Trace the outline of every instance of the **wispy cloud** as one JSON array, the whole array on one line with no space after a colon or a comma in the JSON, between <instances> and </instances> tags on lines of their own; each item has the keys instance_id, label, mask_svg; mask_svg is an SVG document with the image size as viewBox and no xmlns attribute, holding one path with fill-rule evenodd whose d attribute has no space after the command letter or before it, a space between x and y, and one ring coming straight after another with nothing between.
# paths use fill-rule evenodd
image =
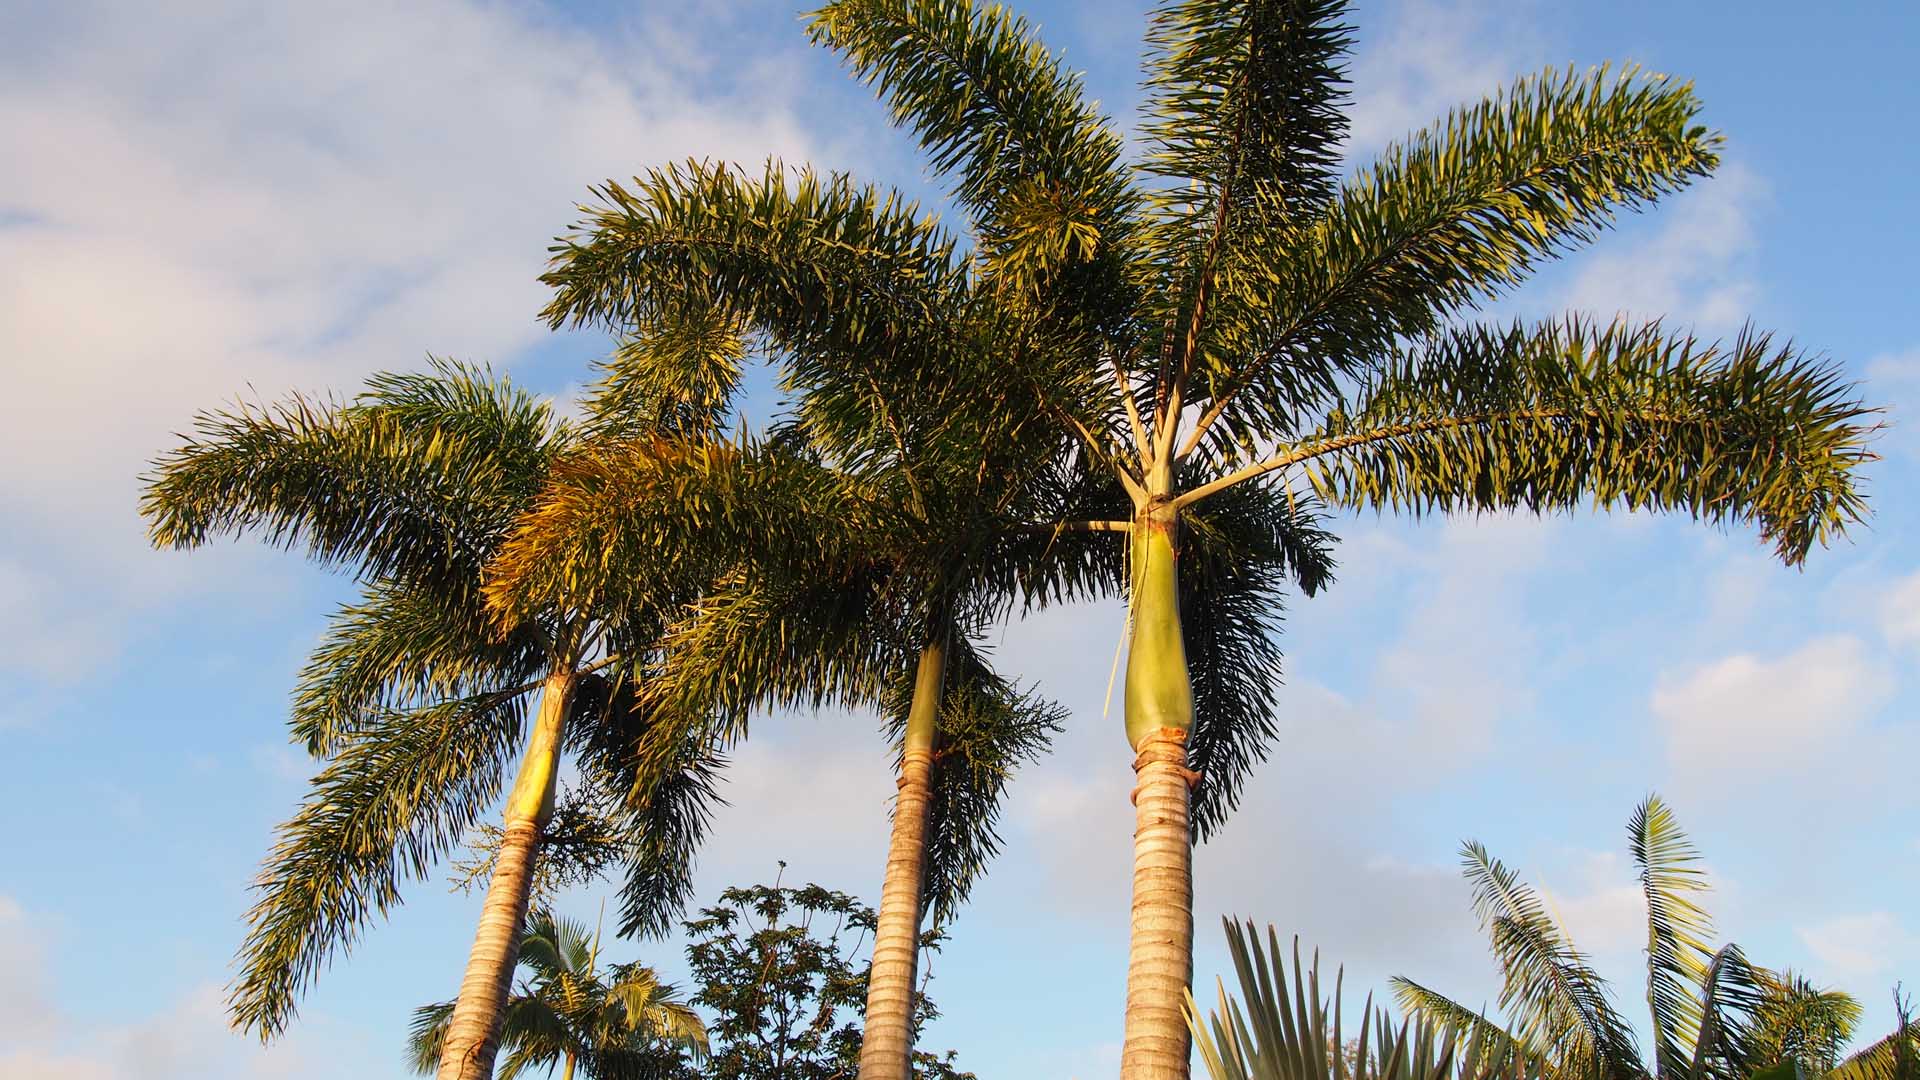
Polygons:
<instances>
[{"instance_id":1,"label":"wispy cloud","mask_svg":"<svg viewBox=\"0 0 1920 1080\"><path fill-rule=\"evenodd\" d=\"M112 628L183 572L145 554L133 512L137 474L194 412L249 391L348 390L368 369L417 365L428 350L504 364L541 337L539 273L549 238L568 228L588 184L686 155L759 161L770 153L804 159L813 145L780 85L797 71L744 54L731 67L757 69L750 95L731 80L684 78L699 50L657 50L649 40L609 44L517 6L436 0L417 5L56 5L18 14L0 48L0 208L0 353L10 381L0 412L0 494L10 518L0 557L8 614L0 639L9 669L56 676L112 646Z\"/></svg>"}]
</instances>

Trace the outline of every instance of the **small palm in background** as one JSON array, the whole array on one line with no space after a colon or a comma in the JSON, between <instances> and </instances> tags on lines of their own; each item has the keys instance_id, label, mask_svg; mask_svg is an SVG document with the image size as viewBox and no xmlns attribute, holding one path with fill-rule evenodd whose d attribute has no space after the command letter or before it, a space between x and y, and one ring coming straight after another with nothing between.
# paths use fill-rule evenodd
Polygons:
<instances>
[{"instance_id":1,"label":"small palm in background","mask_svg":"<svg viewBox=\"0 0 1920 1080\"><path fill-rule=\"evenodd\" d=\"M522 980L507 1002L500 1045L505 1055L498 1074L500 1080L512 1080L528 1070L561 1067L564 1080L572 1080L577 1069L590 1078L635 1078L677 1075L683 1052L699 1062L708 1049L707 1031L691 1007L651 969L636 963L597 967L599 932L543 910L531 915L518 952ZM422 1076L436 1071L455 1003L441 1002L417 1009L408 1048L411 1066Z\"/></svg>"},{"instance_id":2,"label":"small palm in background","mask_svg":"<svg viewBox=\"0 0 1920 1080\"><path fill-rule=\"evenodd\" d=\"M1773 1077L1824 1076L1836 1080L1888 1080L1910 1059L1919 1030L1903 1014L1897 1032L1851 1057L1840 1058L1858 1026L1861 1006L1846 993L1818 989L1801 976L1752 966L1736 944L1714 945L1711 919L1692 897L1708 888L1698 853L1665 803L1653 795L1639 806L1629 824L1630 847L1648 908L1647 988L1654 1061L1646 1064L1630 1023L1615 1005L1610 989L1547 911L1539 896L1476 841L1463 848L1465 876L1476 888L1475 905L1504 978L1499 1004L1509 1023L1503 1029L1454 1000L1403 977L1393 981L1401 1005L1416 1018L1449 1026L1482 1055L1535 1061L1546 1080L1737 1080L1762 1074Z\"/></svg>"}]
</instances>

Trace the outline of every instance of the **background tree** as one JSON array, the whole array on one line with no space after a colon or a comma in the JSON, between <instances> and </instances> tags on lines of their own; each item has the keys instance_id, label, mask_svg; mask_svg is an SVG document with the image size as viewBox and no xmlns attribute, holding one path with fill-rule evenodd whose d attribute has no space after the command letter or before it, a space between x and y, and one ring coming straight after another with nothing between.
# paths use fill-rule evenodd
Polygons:
<instances>
[{"instance_id":1,"label":"background tree","mask_svg":"<svg viewBox=\"0 0 1920 1080\"><path fill-rule=\"evenodd\" d=\"M593 1080L666 1080L679 1073L686 1055L696 1066L706 1058L707 1034L696 1013L651 969L636 963L598 967L599 931L539 909L529 917L516 960L526 977L505 1006L501 1042L506 1055L498 1074L500 1080L513 1080L532 1068L546 1071L561 1065L563 1080L573 1080L576 1068ZM447 1001L417 1009L409 1041L410 1064L417 1073L427 1075L438 1069L455 1006Z\"/></svg>"},{"instance_id":2,"label":"background tree","mask_svg":"<svg viewBox=\"0 0 1920 1080\"><path fill-rule=\"evenodd\" d=\"M852 1076L859 1068L861 1045L860 1012L865 1003L868 967L860 958L878 922L874 912L849 896L813 885L797 888L776 885L726 889L716 902L687 923L689 966L701 988L694 1001L715 1016L709 1026L714 1044L707 1075L748 1080L831 1080ZM914 1075L933 1080L972 1080L972 1074L956 1070L953 1051L938 1056L922 1052L914 1054ZM914 998L914 1028L939 1014L923 991ZM931 930L923 935L922 946L935 949L943 935Z\"/></svg>"},{"instance_id":3,"label":"background tree","mask_svg":"<svg viewBox=\"0 0 1920 1080\"><path fill-rule=\"evenodd\" d=\"M481 572L553 468L575 451L575 430L554 418L549 407L480 370L437 361L431 373L376 376L350 403L307 400L202 414L183 446L157 462L141 504L156 545L195 548L214 536L251 534L351 572L362 585L362 599L339 610L299 681L289 722L295 739L326 764L301 810L285 824L262 872L229 1001L236 1024L271 1039L291 1020L299 995L335 953L349 949L370 918L399 901L402 878L423 876L499 795L508 758L524 751L506 803L500 846L467 970L444 1043L442 1077L490 1076L540 838L551 817L561 753L571 747L587 781L610 793L626 843L626 920L665 927L686 895L692 848L704 824L716 759L695 744L677 747L670 779L642 784L625 749L653 723L631 693L659 631L660 612L684 595L660 577L650 601L610 606L576 595L502 626L485 609Z\"/></svg>"},{"instance_id":4,"label":"background tree","mask_svg":"<svg viewBox=\"0 0 1920 1080\"><path fill-rule=\"evenodd\" d=\"M1652 795L1636 810L1628 827L1631 851L1648 909L1647 1000L1654 1054L1651 1066L1644 1062L1631 1024L1615 1007L1608 988L1533 891L1476 842L1463 847L1465 875L1475 889L1475 905L1504 978L1500 1004L1508 1023L1500 1028L1460 1003L1403 977L1393 980L1401 1005L1416 1016L1452 1025L1480 1051L1536 1061L1541 1075L1559 1080L1741 1080L1785 1065L1785 1076L1884 1077L1897 1037L1840 1062L1839 1054L1852 1037L1861 1009L1846 993L1817 989L1802 979L1752 966L1736 944L1713 945L1711 919L1692 897L1708 888L1695 849L1664 802Z\"/></svg>"}]
</instances>

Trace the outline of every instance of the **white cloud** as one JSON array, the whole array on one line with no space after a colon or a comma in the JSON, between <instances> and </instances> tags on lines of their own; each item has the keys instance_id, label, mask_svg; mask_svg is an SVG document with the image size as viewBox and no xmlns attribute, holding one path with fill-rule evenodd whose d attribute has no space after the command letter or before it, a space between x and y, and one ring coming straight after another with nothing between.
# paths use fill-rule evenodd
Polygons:
<instances>
[{"instance_id":1,"label":"white cloud","mask_svg":"<svg viewBox=\"0 0 1920 1080\"><path fill-rule=\"evenodd\" d=\"M11 899L0 894L0 1075L12 1080L259 1080L270 1077L290 1080L347 1074L378 1075L369 1067L384 1056L368 1058L364 1039L344 1038L358 1033L340 1031L323 1017L304 1017L299 1029L271 1047L263 1047L228 1030L221 989L211 984L193 987L144 1018L121 1024L88 1024L65 1013L56 1000L49 961L58 950L48 947L53 932Z\"/></svg>"},{"instance_id":2,"label":"white cloud","mask_svg":"<svg viewBox=\"0 0 1920 1080\"><path fill-rule=\"evenodd\" d=\"M1760 293L1751 261L1756 244L1753 216L1766 191L1757 174L1732 162L1691 190L1662 201L1657 230L1606 242L1579 260L1577 273L1551 306L1592 313L1607 319L1620 314L1642 319L1665 318L1679 327L1692 326L1707 334L1723 334L1743 324Z\"/></svg>"},{"instance_id":3,"label":"white cloud","mask_svg":"<svg viewBox=\"0 0 1920 1080\"><path fill-rule=\"evenodd\" d=\"M1652 710L1663 726L1668 760L1676 773L1692 781L1747 783L1786 773L1808 780L1820 764L1840 756L1859 758L1870 720L1892 690L1892 677L1856 637L1842 635L1817 639L1784 656L1767 660L1750 653L1733 655L1661 682L1652 695Z\"/></svg>"},{"instance_id":4,"label":"white cloud","mask_svg":"<svg viewBox=\"0 0 1920 1080\"><path fill-rule=\"evenodd\" d=\"M1905 646L1920 646L1920 570L1891 583L1880 597L1878 611L1881 631L1891 644Z\"/></svg>"},{"instance_id":5,"label":"white cloud","mask_svg":"<svg viewBox=\"0 0 1920 1080\"><path fill-rule=\"evenodd\" d=\"M1535 60L1542 38L1527 2L1510 2L1468 4L1443 0L1407 0L1390 13L1366 19L1351 73L1353 93L1351 147L1366 157L1386 144L1437 121L1454 107L1474 102L1510 86L1518 75L1539 68Z\"/></svg>"},{"instance_id":6,"label":"white cloud","mask_svg":"<svg viewBox=\"0 0 1920 1080\"><path fill-rule=\"evenodd\" d=\"M1869 360L1865 367L1865 383L1866 397L1889 406L1889 414L1886 418L1890 431L1884 440L1896 452L1907 458L1920 457L1920 439L1914 432L1920 425L1920 368L1920 346L1881 354ZM1882 448L1882 453L1891 453L1887 448Z\"/></svg>"},{"instance_id":7,"label":"white cloud","mask_svg":"<svg viewBox=\"0 0 1920 1080\"><path fill-rule=\"evenodd\" d=\"M10 384L0 408L0 496L11 518L0 552L8 615L0 639L7 666L42 676L65 673L82 639L110 654L112 628L187 573L146 552L135 515L136 475L199 410L246 391L349 390L368 369L417 365L428 350L503 364L545 333L534 318L545 296L537 280L550 238L570 225L588 184L689 155L759 161L770 153L803 160L812 148L790 106L796 72L744 55L728 70L762 79L747 90L694 91L685 68L702 62L699 50L663 50L640 38L610 45L518 6L438 0L415 5L54 5L11 19L0 66L0 357Z\"/></svg>"},{"instance_id":8,"label":"white cloud","mask_svg":"<svg viewBox=\"0 0 1920 1080\"><path fill-rule=\"evenodd\" d=\"M1840 916L1798 929L1798 937L1812 954L1825 975L1857 985L1896 970L1896 965L1920 944L1920 939L1907 929L1898 916L1886 911Z\"/></svg>"},{"instance_id":9,"label":"white cloud","mask_svg":"<svg viewBox=\"0 0 1920 1080\"><path fill-rule=\"evenodd\" d=\"M1619 954L1645 945L1647 910L1644 893L1635 883L1625 859L1613 852L1584 852L1574 877L1574 886L1557 889L1544 880L1539 888L1553 916L1576 946L1588 954Z\"/></svg>"}]
</instances>

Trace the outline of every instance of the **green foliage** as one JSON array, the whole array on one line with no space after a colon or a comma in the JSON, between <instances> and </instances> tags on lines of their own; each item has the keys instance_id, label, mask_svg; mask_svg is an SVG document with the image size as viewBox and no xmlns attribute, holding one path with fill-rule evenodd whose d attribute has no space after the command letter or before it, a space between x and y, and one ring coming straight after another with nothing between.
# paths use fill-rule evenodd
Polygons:
<instances>
[{"instance_id":1,"label":"green foliage","mask_svg":"<svg viewBox=\"0 0 1920 1080\"><path fill-rule=\"evenodd\" d=\"M1881 1077L1903 1043L1899 1035L1840 1062L1861 1012L1857 1003L1845 993L1817 988L1791 973L1777 973L1751 965L1736 945L1712 946L1713 923L1692 897L1707 888L1696 851L1665 802L1652 795L1637 808L1628 826L1630 849L1648 909L1648 996L1655 1062L1644 1065L1631 1028L1586 958L1566 937L1533 890L1476 842L1464 847L1465 876L1475 887L1475 905L1504 977L1500 1006L1510 1022L1502 1029L1443 995L1403 977L1393 980L1400 1003L1410 1014L1454 1027L1461 1045L1492 1048L1535 1062L1538 1074L1552 1080L1754 1080L1764 1077L1825 1077L1864 1080Z\"/></svg>"},{"instance_id":2,"label":"green foliage","mask_svg":"<svg viewBox=\"0 0 1920 1080\"><path fill-rule=\"evenodd\" d=\"M732 1080L834 1080L857 1073L861 1042L860 1016L865 1004L868 968L859 955L877 924L873 911L848 895L812 885L796 888L775 885L730 888L687 924L689 966L701 988L693 1000L709 1012L713 1051L704 1075ZM952 1054L914 1053L914 1074L932 1080L972 1080L972 1075L954 1069ZM939 1014L922 989L915 997L915 1027ZM936 948L942 935L932 930L922 936L922 948Z\"/></svg>"},{"instance_id":3,"label":"green foliage","mask_svg":"<svg viewBox=\"0 0 1920 1080\"><path fill-rule=\"evenodd\" d=\"M1018 767L1043 755L1066 718L1068 710L996 675L979 649L961 637L950 645L935 753L921 906L936 926L951 923L975 882L999 850L998 820L1006 785ZM903 749L913 690L912 671L902 668L880 705L896 749Z\"/></svg>"},{"instance_id":4,"label":"green foliage","mask_svg":"<svg viewBox=\"0 0 1920 1080\"><path fill-rule=\"evenodd\" d=\"M548 1073L564 1062L591 1080L674 1080L690 1062L697 1065L707 1058L708 1038L704 1024L671 984L661 981L653 970L638 964L598 966L599 932L539 909L530 914L520 945L517 964L524 976L508 999L501 1038L500 1080L513 1080L532 1069ZM408 1042L409 1064L417 1074L431 1075L438 1066L453 1008L452 1001L417 1008Z\"/></svg>"},{"instance_id":5,"label":"green foliage","mask_svg":"<svg viewBox=\"0 0 1920 1080\"><path fill-rule=\"evenodd\" d=\"M257 894L229 1000L236 1023L270 1038L295 1014L297 998L333 955L348 951L367 922L398 902L403 878L421 879L499 794L503 770L520 740L525 707L522 691L514 690L454 700L391 716L354 734L316 778L302 808L278 830L277 839L254 884Z\"/></svg>"},{"instance_id":6,"label":"green foliage","mask_svg":"<svg viewBox=\"0 0 1920 1080\"><path fill-rule=\"evenodd\" d=\"M1310 966L1302 964L1297 938L1293 944L1293 974L1290 981L1277 933L1269 927L1265 948L1253 924L1224 923L1238 978L1240 998L1230 998L1223 981L1219 984L1218 1005L1203 1022L1191 992L1185 1005L1188 1025L1211 1080L1528 1080L1539 1075L1536 1064L1510 1052L1512 1048L1462 1037L1476 1018L1452 1019L1415 1016L1395 1026L1385 1010L1375 1010L1369 995L1353 1038L1343 1034L1341 978L1337 975L1330 1001L1322 995L1317 951Z\"/></svg>"},{"instance_id":7,"label":"green foliage","mask_svg":"<svg viewBox=\"0 0 1920 1080\"><path fill-rule=\"evenodd\" d=\"M402 879L423 877L499 795L503 769L519 744L530 694L554 671L587 680L576 700L572 735L602 810L616 818L631 872L642 882L622 916L633 925L659 926L677 914L687 862L704 820L708 759L684 754L661 763L694 771L666 779L630 771L611 784L607 760L625 756L608 742L615 718L587 665L624 679L652 656L660 622L698 583L654 573L647 603L593 608L588 597L566 594L502 620L486 607L484 572L557 465L587 451L577 430L555 419L549 407L480 369L435 360L428 373L376 375L351 402L293 401L203 414L181 447L157 461L141 502L155 544L192 548L220 535L253 534L352 572L362 584L361 599L338 610L300 677L291 711L293 738L325 763L304 806L282 828L261 874L229 1001L236 1024L271 1039L292 1018L299 995L333 955L349 949L367 923L399 901ZM682 794L652 801L655 787Z\"/></svg>"},{"instance_id":8,"label":"green foliage","mask_svg":"<svg viewBox=\"0 0 1920 1080\"><path fill-rule=\"evenodd\" d=\"M1538 513L1587 505L1682 511L1709 522L1755 522L1785 563L1799 564L1815 543L1826 544L1865 512L1865 499L1847 479L1870 455L1859 421L1865 413L1834 368L1807 365L1797 350L1745 332L1725 349L1665 335L1658 324L1597 326L1577 319L1533 329L1456 328L1383 367L1311 434L1274 454L1272 468L1299 464L1313 488L1333 504L1420 512L1525 508Z\"/></svg>"}]
</instances>

